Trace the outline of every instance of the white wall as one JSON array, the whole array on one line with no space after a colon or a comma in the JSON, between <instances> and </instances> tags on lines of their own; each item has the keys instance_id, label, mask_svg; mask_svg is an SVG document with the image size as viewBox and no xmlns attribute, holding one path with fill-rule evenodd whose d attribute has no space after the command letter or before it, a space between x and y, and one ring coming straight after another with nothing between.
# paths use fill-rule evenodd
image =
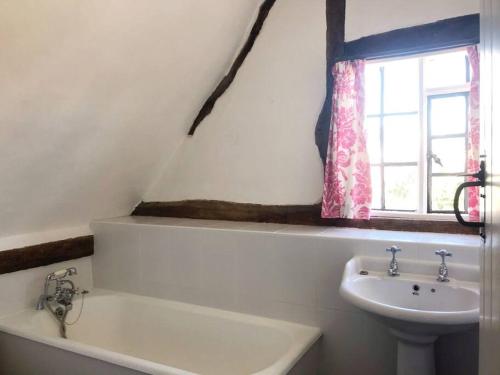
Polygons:
<instances>
[{"instance_id":1,"label":"white wall","mask_svg":"<svg viewBox=\"0 0 500 375\"><path fill-rule=\"evenodd\" d=\"M396 343L386 327L371 316L355 308L344 300L338 292L345 263L354 255L367 255L387 258L385 248L395 243L404 249L400 256L402 266L405 259L416 259L436 262L436 271L439 262L434 253L435 248L447 248L454 254L449 263L451 276L456 262L478 266L478 239L473 236L395 232L341 228L302 227L270 224L223 222L166 218L127 217L96 222L92 225L95 235L95 254L93 258L94 283L96 287L128 292L292 321L320 327L323 333L321 363L322 375L395 375ZM462 335L453 335L442 345L438 345L438 363L442 363L440 374L472 375L477 364L477 336L472 332Z\"/></svg>"},{"instance_id":2,"label":"white wall","mask_svg":"<svg viewBox=\"0 0 500 375\"><path fill-rule=\"evenodd\" d=\"M144 0L0 0L0 149L2 153L0 160L0 237L36 232L58 232L63 228L76 228L84 234L91 219L127 214L142 197L152 177L157 175L158 166L168 160L183 139L198 108L230 64L256 11L260 0ZM41 238L47 237L41 234L29 238ZM18 244L27 245L21 238Z\"/></svg>"},{"instance_id":3,"label":"white wall","mask_svg":"<svg viewBox=\"0 0 500 375\"><path fill-rule=\"evenodd\" d=\"M284 0L276 3L268 18L260 36L231 87L219 101L211 115L205 119L193 137L186 140L171 163L145 196L145 200L167 201L198 198L276 204L313 203L320 201L322 186L322 167L314 141L314 128L325 96L325 0Z\"/></svg>"},{"instance_id":4,"label":"white wall","mask_svg":"<svg viewBox=\"0 0 500 375\"><path fill-rule=\"evenodd\" d=\"M470 14L479 13L479 0L419 0L415 1L407 0L346 0L346 28L345 41L351 41L366 36L396 29L434 22L440 20Z\"/></svg>"}]
</instances>

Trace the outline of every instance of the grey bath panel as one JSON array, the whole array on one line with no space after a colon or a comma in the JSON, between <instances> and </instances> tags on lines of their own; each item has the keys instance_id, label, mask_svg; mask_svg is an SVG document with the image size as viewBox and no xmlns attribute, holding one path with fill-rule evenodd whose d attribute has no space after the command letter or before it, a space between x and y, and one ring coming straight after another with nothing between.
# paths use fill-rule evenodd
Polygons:
<instances>
[{"instance_id":1,"label":"grey bath panel","mask_svg":"<svg viewBox=\"0 0 500 375\"><path fill-rule=\"evenodd\" d=\"M147 374L70 352L12 335L0 332L0 374L7 375L107 375L147 375Z\"/></svg>"}]
</instances>

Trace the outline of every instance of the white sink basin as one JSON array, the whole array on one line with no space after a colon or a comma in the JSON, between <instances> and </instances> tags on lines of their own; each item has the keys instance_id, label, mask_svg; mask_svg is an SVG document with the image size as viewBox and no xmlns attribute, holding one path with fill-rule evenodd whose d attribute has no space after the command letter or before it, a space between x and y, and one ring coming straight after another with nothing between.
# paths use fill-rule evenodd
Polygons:
<instances>
[{"instance_id":1,"label":"white sink basin","mask_svg":"<svg viewBox=\"0 0 500 375\"><path fill-rule=\"evenodd\" d=\"M439 335L469 329L479 322L479 267L449 264L450 282L440 282L436 280L440 262L427 262L399 259L400 276L392 277L386 274L390 258L355 257L346 264L340 290L341 295L356 307L372 313L387 324L392 332L398 339L398 374L410 375L415 374L421 375L434 374L433 343Z\"/></svg>"},{"instance_id":2,"label":"white sink basin","mask_svg":"<svg viewBox=\"0 0 500 375\"><path fill-rule=\"evenodd\" d=\"M477 323L479 319L479 284L475 280L475 273L479 271L475 267L463 266L450 266L450 275L459 274L463 279L459 281L451 276L450 282L445 283L436 281L438 263L411 261L401 260L401 275L397 277L388 276L386 270L388 263L387 259L379 258L356 257L350 260L346 265L340 291L342 296L354 305L364 310L386 317L410 322L446 325L457 325ZM360 271L368 271L368 275L360 275ZM408 271L404 272L403 263Z\"/></svg>"}]
</instances>

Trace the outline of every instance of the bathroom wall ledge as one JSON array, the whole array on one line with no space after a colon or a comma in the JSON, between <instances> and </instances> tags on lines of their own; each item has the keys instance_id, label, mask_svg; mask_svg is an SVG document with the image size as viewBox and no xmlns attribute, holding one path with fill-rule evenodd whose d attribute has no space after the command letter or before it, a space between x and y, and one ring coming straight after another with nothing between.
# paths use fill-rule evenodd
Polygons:
<instances>
[{"instance_id":1,"label":"bathroom wall ledge","mask_svg":"<svg viewBox=\"0 0 500 375\"><path fill-rule=\"evenodd\" d=\"M19 248L0 251L0 274L9 273L39 267L70 260L86 257L92 255L94 251L94 243L93 236L82 236L58 241L50 242Z\"/></svg>"},{"instance_id":2,"label":"bathroom wall ledge","mask_svg":"<svg viewBox=\"0 0 500 375\"><path fill-rule=\"evenodd\" d=\"M270 223L240 222L217 220L209 220L163 217L131 216L119 217L94 221L90 227L106 224L111 225L151 226L160 226L176 228L188 228L263 233L294 236L313 237L327 239L344 239L380 241L386 243L414 243L430 245L453 246L478 249L480 242L479 237L470 235L395 231L352 228L334 227L327 227Z\"/></svg>"},{"instance_id":3,"label":"bathroom wall ledge","mask_svg":"<svg viewBox=\"0 0 500 375\"><path fill-rule=\"evenodd\" d=\"M473 235L478 233L477 229L465 227L454 221L418 220L376 217L369 220L331 219L322 219L320 214L321 210L320 204L308 205L266 205L208 200L188 200L176 202L142 202L132 211L132 216L144 216L167 217L214 220L239 221L321 226L344 227L398 231L467 234Z\"/></svg>"}]
</instances>

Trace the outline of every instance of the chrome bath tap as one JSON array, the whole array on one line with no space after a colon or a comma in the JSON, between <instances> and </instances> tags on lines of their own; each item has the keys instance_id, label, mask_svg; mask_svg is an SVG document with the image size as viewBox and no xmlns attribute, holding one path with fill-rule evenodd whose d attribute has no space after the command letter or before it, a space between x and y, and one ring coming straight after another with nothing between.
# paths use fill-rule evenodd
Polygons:
<instances>
[{"instance_id":1,"label":"chrome bath tap","mask_svg":"<svg viewBox=\"0 0 500 375\"><path fill-rule=\"evenodd\" d=\"M66 338L66 320L67 314L73 309L73 299L75 295L88 293L88 291L84 291L80 292L73 282L73 281L67 278L77 274L76 267L71 267L66 269L61 270L48 274L45 280L44 291L39 298L36 307L37 310L44 310L46 307L60 324L60 333L63 338ZM54 288L52 294L48 291L53 284Z\"/></svg>"},{"instance_id":2,"label":"chrome bath tap","mask_svg":"<svg viewBox=\"0 0 500 375\"><path fill-rule=\"evenodd\" d=\"M38 310L43 310L50 301L67 307L71 307L73 297L78 291L73 282L65 277L76 275L77 271L75 267L71 267L48 274L45 280L44 293L39 298L36 308ZM49 294L49 289L51 282L55 282L54 294Z\"/></svg>"},{"instance_id":3,"label":"chrome bath tap","mask_svg":"<svg viewBox=\"0 0 500 375\"><path fill-rule=\"evenodd\" d=\"M387 252L391 252L392 254L392 258L387 272L389 276L394 277L399 276L399 266L396 257L396 253L402 251L402 249L395 245L394 245L389 248L386 249Z\"/></svg>"},{"instance_id":4,"label":"chrome bath tap","mask_svg":"<svg viewBox=\"0 0 500 375\"><path fill-rule=\"evenodd\" d=\"M435 254L441 256L441 263L439 267L438 276L437 281L444 282L449 282L448 275L448 268L446 264L445 258L447 257L451 257L452 253L444 249L440 249L442 250L435 251Z\"/></svg>"}]
</instances>

